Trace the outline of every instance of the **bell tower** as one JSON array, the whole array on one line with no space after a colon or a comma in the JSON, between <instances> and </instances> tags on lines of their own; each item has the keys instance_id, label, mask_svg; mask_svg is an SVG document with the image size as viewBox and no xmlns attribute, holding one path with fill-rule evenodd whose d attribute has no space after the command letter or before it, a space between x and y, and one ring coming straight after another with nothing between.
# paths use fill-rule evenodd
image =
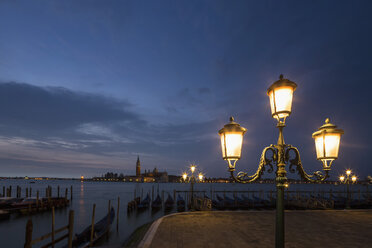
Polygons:
<instances>
[{"instance_id":1,"label":"bell tower","mask_svg":"<svg viewBox=\"0 0 372 248\"><path fill-rule=\"evenodd\" d=\"M140 163L139 156L137 157L136 168L136 175L138 178L141 174L141 168Z\"/></svg>"}]
</instances>

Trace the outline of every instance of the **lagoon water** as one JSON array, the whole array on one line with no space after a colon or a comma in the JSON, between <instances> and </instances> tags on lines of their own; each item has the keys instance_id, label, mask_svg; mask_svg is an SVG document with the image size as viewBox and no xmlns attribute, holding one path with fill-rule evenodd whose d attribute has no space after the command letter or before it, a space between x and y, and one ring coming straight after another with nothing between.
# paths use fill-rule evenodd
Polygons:
<instances>
[{"instance_id":1,"label":"lagoon water","mask_svg":"<svg viewBox=\"0 0 372 248\"><path fill-rule=\"evenodd\" d=\"M120 197L119 227L116 231L116 215L111 230L108 240L104 239L101 243L105 245L122 245L128 238L135 229L144 224L155 220L164 215L164 211L160 210L155 213L148 211L127 215L127 203L134 199L134 190L139 197L143 191L143 196L151 192L153 187L155 188L155 197L158 189L160 193L165 190L165 199L168 191L173 197L173 190L184 191L190 189L190 185L182 183L161 183L157 184L147 183L100 182L94 182L88 181L82 182L75 180L45 180L35 181L35 184L30 184L30 180L7 180L0 180L0 192L2 193L3 185L7 187L12 186L12 196L15 196L15 190L17 185L22 187L22 196L24 196L26 187L32 187L32 195L36 197L36 191L39 190L41 198L45 196L45 189L48 185L52 187L52 193L54 197L57 193L57 186L60 185L60 195L64 196L66 187L70 190L70 186L73 185L73 199L69 207L62 209L56 209L55 215L56 229L63 226L67 225L69 209L75 210L74 229L74 233L79 233L87 226L91 224L91 219L93 204L96 204L96 221L100 219L108 213L108 201L111 200L111 204L117 212L117 198ZM25 239L25 229L27 220L31 218L33 222L33 239L50 232L51 230L52 215L50 211L27 216L13 214L10 219L0 221L0 248L19 248L23 247ZM245 184L204 183L195 185L194 190L206 191L207 196L211 190L216 191L233 191L262 190L266 191L275 190L274 185L268 184ZM346 185L338 185L338 186L326 184L319 185L309 184L294 184L290 186L290 190L331 190L346 191ZM361 190L366 191L365 186L359 185L352 185L352 190L355 191ZM65 245L67 241L62 241L57 247ZM68 198L71 196L69 190ZM51 240L47 240L44 244Z\"/></svg>"}]
</instances>

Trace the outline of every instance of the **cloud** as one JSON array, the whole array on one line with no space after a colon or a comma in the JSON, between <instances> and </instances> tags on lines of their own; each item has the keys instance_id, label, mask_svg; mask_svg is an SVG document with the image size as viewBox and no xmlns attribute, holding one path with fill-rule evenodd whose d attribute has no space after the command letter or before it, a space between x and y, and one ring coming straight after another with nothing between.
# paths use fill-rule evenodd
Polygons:
<instances>
[{"instance_id":1,"label":"cloud","mask_svg":"<svg viewBox=\"0 0 372 248\"><path fill-rule=\"evenodd\" d=\"M106 140L115 141L113 142L130 143L134 143L130 139L123 137L119 134L113 132L113 130L108 127L101 124L90 123L86 123L81 125L76 129L76 131L87 135L91 137L97 137L106 138Z\"/></svg>"},{"instance_id":2,"label":"cloud","mask_svg":"<svg viewBox=\"0 0 372 248\"><path fill-rule=\"evenodd\" d=\"M140 118L129 109L133 106L129 102L122 100L120 101L115 99L102 96L72 91L64 88L48 87L39 87L22 83L8 82L6 83L0 83L0 124L9 128L6 132L12 131L15 132L21 127L23 131L38 132L42 132L69 129L85 123L100 122L125 121L134 121Z\"/></svg>"},{"instance_id":3,"label":"cloud","mask_svg":"<svg viewBox=\"0 0 372 248\"><path fill-rule=\"evenodd\" d=\"M33 85L10 82L0 84L0 121L1 125L0 136L0 160L5 163L0 168L3 172L9 171L9 164L13 165L13 171L22 171L31 173L31 168L39 169L60 175L64 168L71 170L83 171L91 173L103 170L113 169L125 171L131 171L133 166L131 162L139 154L147 160L152 165L164 169L168 168L170 172L178 172L180 158L185 161L197 154L202 155L203 151L198 148L200 144L214 142L216 135L214 129L215 121L202 121L180 124L170 124L166 123L155 125L142 120L140 116L134 114L133 105L126 101L120 101L112 98L72 91L64 88L38 87ZM181 92L186 98L194 96L187 88ZM199 93L197 88L194 93ZM177 164L175 168L171 167Z\"/></svg>"}]
</instances>

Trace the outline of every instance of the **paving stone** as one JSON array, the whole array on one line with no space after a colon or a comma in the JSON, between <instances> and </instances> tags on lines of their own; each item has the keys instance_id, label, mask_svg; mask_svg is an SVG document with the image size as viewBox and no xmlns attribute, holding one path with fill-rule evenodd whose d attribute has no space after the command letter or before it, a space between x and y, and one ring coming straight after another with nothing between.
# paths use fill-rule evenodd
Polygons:
<instances>
[{"instance_id":1,"label":"paving stone","mask_svg":"<svg viewBox=\"0 0 372 248\"><path fill-rule=\"evenodd\" d=\"M190 212L164 218L157 230L150 246L152 248L177 247L181 248L186 247L211 247L215 248L224 247L248 247L252 248L275 247L275 211L211 211L209 212ZM299 248L322 247L332 248L349 247L368 248L372 247L372 210L308 210L304 211L286 211L285 215L286 241L286 248Z\"/></svg>"}]
</instances>

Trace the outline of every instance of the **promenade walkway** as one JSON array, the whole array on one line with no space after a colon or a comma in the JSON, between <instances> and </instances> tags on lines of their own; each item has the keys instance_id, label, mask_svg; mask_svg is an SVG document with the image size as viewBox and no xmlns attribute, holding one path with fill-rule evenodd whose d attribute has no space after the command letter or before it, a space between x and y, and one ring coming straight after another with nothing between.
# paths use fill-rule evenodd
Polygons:
<instances>
[{"instance_id":1,"label":"promenade walkway","mask_svg":"<svg viewBox=\"0 0 372 248\"><path fill-rule=\"evenodd\" d=\"M191 247L196 248L201 247L205 248L210 247L216 248L223 247L227 247L231 248L236 247L249 247L253 248L258 247L274 247L275 239L275 211L213 211L209 212L191 212L176 214L164 217L153 223L140 244L140 248L159 248L178 247L176 248ZM344 247L349 247L368 248L372 247L372 210L312 210L300 211L286 211L286 248L317 247L337 248Z\"/></svg>"}]
</instances>

